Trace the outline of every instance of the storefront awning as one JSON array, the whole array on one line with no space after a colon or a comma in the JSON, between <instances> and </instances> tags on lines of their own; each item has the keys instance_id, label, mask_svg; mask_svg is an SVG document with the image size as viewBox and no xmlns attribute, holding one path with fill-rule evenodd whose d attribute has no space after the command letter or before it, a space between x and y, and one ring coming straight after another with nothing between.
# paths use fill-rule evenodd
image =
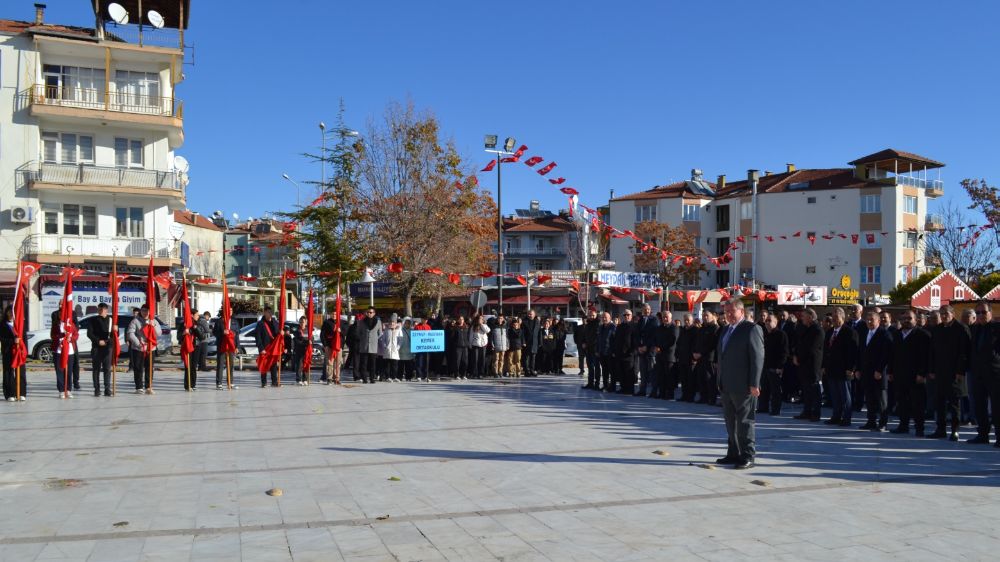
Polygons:
<instances>
[{"instance_id":1,"label":"storefront awning","mask_svg":"<svg viewBox=\"0 0 1000 562\"><path fill-rule=\"evenodd\" d=\"M614 305L628 305L630 301L623 300L617 297L610 295L601 294L600 296Z\"/></svg>"},{"instance_id":2,"label":"storefront awning","mask_svg":"<svg viewBox=\"0 0 1000 562\"><path fill-rule=\"evenodd\" d=\"M547 306L568 305L570 301L570 296L539 296L530 298L532 306ZM504 298L504 305L525 305L528 303L526 295L517 295ZM499 303L496 299L487 300L487 305L495 305Z\"/></svg>"}]
</instances>

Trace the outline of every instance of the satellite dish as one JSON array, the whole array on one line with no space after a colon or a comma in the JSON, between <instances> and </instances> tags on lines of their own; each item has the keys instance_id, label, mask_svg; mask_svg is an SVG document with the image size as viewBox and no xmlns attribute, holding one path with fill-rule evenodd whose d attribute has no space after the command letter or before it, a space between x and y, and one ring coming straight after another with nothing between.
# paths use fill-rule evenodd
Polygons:
<instances>
[{"instance_id":1,"label":"satellite dish","mask_svg":"<svg viewBox=\"0 0 1000 562\"><path fill-rule=\"evenodd\" d=\"M184 226L180 223L173 222L169 227L169 231L172 237L176 240L180 240L183 236L185 231Z\"/></svg>"},{"instance_id":2,"label":"satellite dish","mask_svg":"<svg viewBox=\"0 0 1000 562\"><path fill-rule=\"evenodd\" d=\"M239 217L238 213L234 213L236 212L232 213L232 218L233 216L234 221L238 221L239 219Z\"/></svg>"},{"instance_id":3,"label":"satellite dish","mask_svg":"<svg viewBox=\"0 0 1000 562\"><path fill-rule=\"evenodd\" d=\"M185 157L179 155L174 157L173 162L175 170L183 173L187 173L190 167L189 163Z\"/></svg>"},{"instance_id":4,"label":"satellite dish","mask_svg":"<svg viewBox=\"0 0 1000 562\"><path fill-rule=\"evenodd\" d=\"M252 216L248 216L247 220L250 222L252 222L254 220Z\"/></svg>"},{"instance_id":5,"label":"satellite dish","mask_svg":"<svg viewBox=\"0 0 1000 562\"><path fill-rule=\"evenodd\" d=\"M117 3L111 3L108 7L109 16L117 23L123 25L129 23L129 16L127 10L121 5Z\"/></svg>"},{"instance_id":6,"label":"satellite dish","mask_svg":"<svg viewBox=\"0 0 1000 562\"><path fill-rule=\"evenodd\" d=\"M147 14L147 18L153 27L160 29L164 27L165 22L163 16L158 12L154 10L150 10Z\"/></svg>"}]
</instances>

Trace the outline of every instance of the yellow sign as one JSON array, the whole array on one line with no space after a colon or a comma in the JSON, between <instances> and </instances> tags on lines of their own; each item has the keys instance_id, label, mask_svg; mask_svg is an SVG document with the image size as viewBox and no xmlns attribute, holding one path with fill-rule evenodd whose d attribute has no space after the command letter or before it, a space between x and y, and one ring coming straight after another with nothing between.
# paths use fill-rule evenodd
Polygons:
<instances>
[{"instance_id":1,"label":"yellow sign","mask_svg":"<svg viewBox=\"0 0 1000 562\"><path fill-rule=\"evenodd\" d=\"M840 288L831 288L829 303L832 305L851 305L857 303L861 293L856 289L851 289L852 280L850 276L845 274L840 279Z\"/></svg>"}]
</instances>

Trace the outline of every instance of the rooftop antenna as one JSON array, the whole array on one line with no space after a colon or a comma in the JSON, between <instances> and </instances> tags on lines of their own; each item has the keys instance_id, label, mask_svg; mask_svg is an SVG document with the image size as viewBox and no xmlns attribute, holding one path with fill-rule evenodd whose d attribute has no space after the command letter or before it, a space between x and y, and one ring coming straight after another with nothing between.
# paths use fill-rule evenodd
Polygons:
<instances>
[{"instance_id":1,"label":"rooftop antenna","mask_svg":"<svg viewBox=\"0 0 1000 562\"><path fill-rule=\"evenodd\" d=\"M147 14L147 18L150 23L154 28L158 29L162 29L165 25L165 21L162 15L158 12L154 10L150 10Z\"/></svg>"},{"instance_id":2,"label":"rooftop antenna","mask_svg":"<svg viewBox=\"0 0 1000 562\"><path fill-rule=\"evenodd\" d=\"M129 21L129 16L127 11L121 4L115 3L108 4L108 13L112 20L121 25L126 25Z\"/></svg>"}]
</instances>

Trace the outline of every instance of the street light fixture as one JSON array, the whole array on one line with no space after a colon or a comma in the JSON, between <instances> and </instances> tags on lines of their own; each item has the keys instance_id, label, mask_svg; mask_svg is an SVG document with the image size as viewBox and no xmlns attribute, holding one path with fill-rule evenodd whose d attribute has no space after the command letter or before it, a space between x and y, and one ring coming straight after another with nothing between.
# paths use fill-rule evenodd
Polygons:
<instances>
[{"instance_id":1,"label":"street light fixture","mask_svg":"<svg viewBox=\"0 0 1000 562\"><path fill-rule=\"evenodd\" d=\"M364 277L358 282L363 283L369 283L370 308L374 308L374 285L375 279L372 277L370 269L366 268Z\"/></svg>"},{"instance_id":2,"label":"street light fixture","mask_svg":"<svg viewBox=\"0 0 1000 562\"><path fill-rule=\"evenodd\" d=\"M301 206L300 195L300 185L294 180L286 173L282 173L282 178L291 183L296 187L297 196L296 203L297 201L297 206Z\"/></svg>"},{"instance_id":3,"label":"street light fixture","mask_svg":"<svg viewBox=\"0 0 1000 562\"><path fill-rule=\"evenodd\" d=\"M498 136L494 134L488 134L483 137L486 152L497 154L497 235L497 261L496 274L498 293L498 309L502 314L503 298L503 284L504 280L502 234L503 229L502 216L501 173L503 156L513 154L512 150L517 141L512 137L507 137L504 142L503 150L496 150Z\"/></svg>"}]
</instances>

